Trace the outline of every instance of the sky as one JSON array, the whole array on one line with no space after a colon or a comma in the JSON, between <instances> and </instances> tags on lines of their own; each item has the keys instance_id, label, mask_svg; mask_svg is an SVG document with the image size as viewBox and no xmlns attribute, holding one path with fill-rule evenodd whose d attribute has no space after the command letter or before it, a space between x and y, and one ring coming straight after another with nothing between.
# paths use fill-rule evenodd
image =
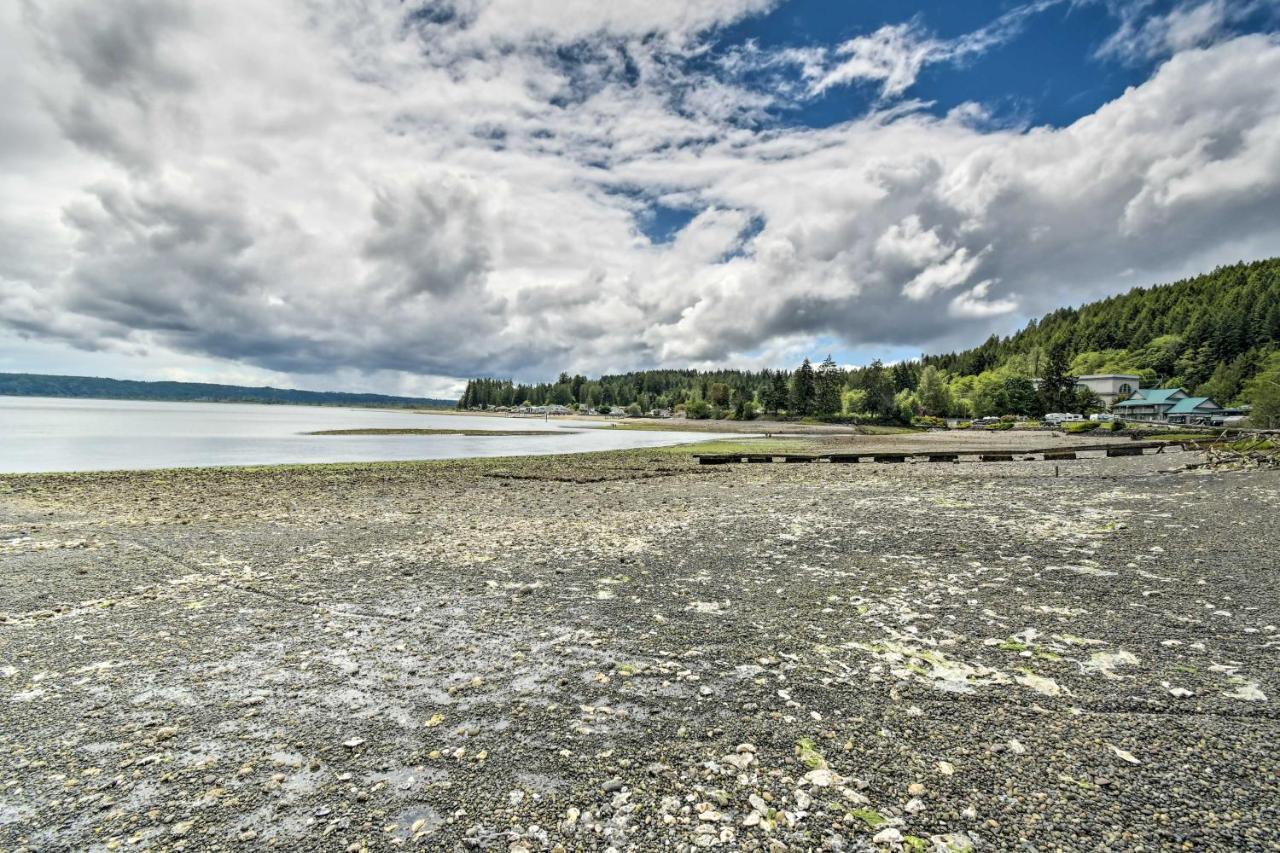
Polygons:
<instances>
[{"instance_id":1,"label":"sky","mask_svg":"<svg viewBox=\"0 0 1280 853\"><path fill-rule=\"evenodd\" d=\"M472 375L544 381L563 371L597 374L654 367L792 367L806 355L855 365L971 346L1053 309L1280 251L1280 0L1012 0L1005 2L874 0L436 0L218 0L17 0L0 13L0 370L453 396Z\"/></svg>"}]
</instances>

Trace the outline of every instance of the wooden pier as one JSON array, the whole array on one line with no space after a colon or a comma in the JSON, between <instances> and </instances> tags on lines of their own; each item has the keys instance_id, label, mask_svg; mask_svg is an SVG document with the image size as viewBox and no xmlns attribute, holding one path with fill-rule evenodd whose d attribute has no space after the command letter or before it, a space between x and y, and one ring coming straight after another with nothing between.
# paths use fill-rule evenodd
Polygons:
<instances>
[{"instance_id":1,"label":"wooden pier","mask_svg":"<svg viewBox=\"0 0 1280 853\"><path fill-rule=\"evenodd\" d=\"M857 464L861 463L900 464L918 462L943 463L1033 461L1062 461L1098 458L1135 456L1167 452L1171 450L1195 450L1205 445L1195 442L1136 441L1129 443L1113 443L1028 449L998 448L964 449L940 451L871 451L860 453L847 450L822 453L696 453L692 456L702 465L714 465L744 463L784 463L793 464L812 463Z\"/></svg>"}]
</instances>

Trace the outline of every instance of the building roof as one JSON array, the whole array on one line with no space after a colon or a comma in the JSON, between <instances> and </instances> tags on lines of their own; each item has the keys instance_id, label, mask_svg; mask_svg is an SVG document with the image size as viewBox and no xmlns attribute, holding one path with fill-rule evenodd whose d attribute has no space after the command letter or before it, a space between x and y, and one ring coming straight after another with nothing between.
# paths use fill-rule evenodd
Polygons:
<instances>
[{"instance_id":1,"label":"building roof","mask_svg":"<svg viewBox=\"0 0 1280 853\"><path fill-rule=\"evenodd\" d=\"M1201 406L1207 403L1209 408L1215 409L1220 408L1216 403L1209 398L1205 397L1186 397L1188 398L1179 399L1166 414L1189 414L1194 412Z\"/></svg>"},{"instance_id":2,"label":"building roof","mask_svg":"<svg viewBox=\"0 0 1280 853\"><path fill-rule=\"evenodd\" d=\"M1142 378L1138 375L1130 374L1116 374L1094 374L1077 376L1077 380L1113 379L1128 379L1139 380Z\"/></svg>"},{"instance_id":3,"label":"building roof","mask_svg":"<svg viewBox=\"0 0 1280 853\"><path fill-rule=\"evenodd\" d=\"M1169 388L1151 389L1137 389L1134 398L1115 404L1119 406L1148 406L1175 402L1169 398L1179 394L1186 394L1181 388Z\"/></svg>"}]
</instances>

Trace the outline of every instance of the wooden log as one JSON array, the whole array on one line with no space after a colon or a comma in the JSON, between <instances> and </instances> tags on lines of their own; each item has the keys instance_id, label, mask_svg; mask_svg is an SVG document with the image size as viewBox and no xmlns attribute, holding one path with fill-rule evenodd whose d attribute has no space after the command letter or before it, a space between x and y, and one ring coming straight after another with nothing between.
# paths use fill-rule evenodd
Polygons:
<instances>
[{"instance_id":1,"label":"wooden log","mask_svg":"<svg viewBox=\"0 0 1280 853\"><path fill-rule=\"evenodd\" d=\"M926 459L930 462L951 463L959 461L959 454L955 453L932 453L927 455Z\"/></svg>"},{"instance_id":2,"label":"wooden log","mask_svg":"<svg viewBox=\"0 0 1280 853\"><path fill-rule=\"evenodd\" d=\"M875 454L871 457L875 463L885 463L889 464L896 463L904 463L907 456L899 454Z\"/></svg>"},{"instance_id":3,"label":"wooden log","mask_svg":"<svg viewBox=\"0 0 1280 853\"><path fill-rule=\"evenodd\" d=\"M783 458L784 463L807 463L815 461L816 457L808 455L785 455Z\"/></svg>"},{"instance_id":4,"label":"wooden log","mask_svg":"<svg viewBox=\"0 0 1280 853\"><path fill-rule=\"evenodd\" d=\"M1044 461L1076 460L1077 456L1076 451L1046 451L1043 455Z\"/></svg>"},{"instance_id":5,"label":"wooden log","mask_svg":"<svg viewBox=\"0 0 1280 853\"><path fill-rule=\"evenodd\" d=\"M981 462L1006 462L1013 461L1013 455L1005 453L987 453L978 455Z\"/></svg>"},{"instance_id":6,"label":"wooden log","mask_svg":"<svg viewBox=\"0 0 1280 853\"><path fill-rule=\"evenodd\" d=\"M856 454L830 454L826 457L831 463L850 464L855 464L860 462L860 456Z\"/></svg>"},{"instance_id":7,"label":"wooden log","mask_svg":"<svg viewBox=\"0 0 1280 853\"><path fill-rule=\"evenodd\" d=\"M1108 447L1105 452L1107 457L1139 456L1144 454L1144 446L1117 446L1115 447Z\"/></svg>"}]
</instances>

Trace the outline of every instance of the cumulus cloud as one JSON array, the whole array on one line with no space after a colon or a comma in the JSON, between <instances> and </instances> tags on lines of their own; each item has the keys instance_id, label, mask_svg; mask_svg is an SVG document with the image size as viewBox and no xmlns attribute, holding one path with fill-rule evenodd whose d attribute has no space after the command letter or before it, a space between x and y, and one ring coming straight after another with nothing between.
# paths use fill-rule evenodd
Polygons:
<instances>
[{"instance_id":1,"label":"cumulus cloud","mask_svg":"<svg viewBox=\"0 0 1280 853\"><path fill-rule=\"evenodd\" d=\"M1111 291L1121 269L1155 277L1274 248L1280 228L1280 42L1269 36L1236 37L1178 51L1145 82L1066 128L990 129L959 111L939 118L901 101L832 127L784 129L759 118L777 94L698 64L714 29L772 5L761 0L643 4L459 2L406 9L399 3L138 0L109 4L65 0L0 9L0 77L15 96L0 103L0 115L16 132L0 140L0 320L5 333L97 351L170 353L185 371L193 359L281 376L368 378L384 389L433 389L481 372L538 379L565 369L593 372L663 365L760 364L823 339L854 347L951 345L984 333L996 318L1037 312ZM669 242L646 237L645 218L657 201L695 213ZM905 92L920 66L886 59L869 78L888 92ZM1017 15L924 58L975 51L1019 25ZM808 53L814 81L831 63Z\"/></svg>"}]
</instances>

